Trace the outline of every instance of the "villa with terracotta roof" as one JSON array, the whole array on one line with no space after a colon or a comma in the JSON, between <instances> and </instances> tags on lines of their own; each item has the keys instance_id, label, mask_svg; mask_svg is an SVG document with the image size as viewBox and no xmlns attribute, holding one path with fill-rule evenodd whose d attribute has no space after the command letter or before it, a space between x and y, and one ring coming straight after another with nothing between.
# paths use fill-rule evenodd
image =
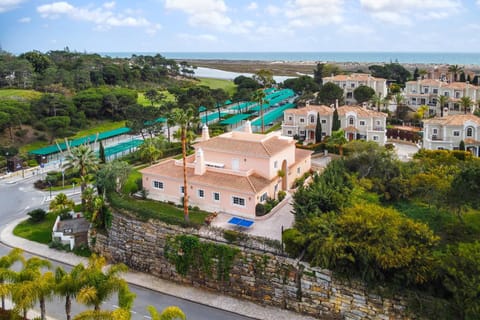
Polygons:
<instances>
[{"instance_id":1,"label":"villa with terracotta roof","mask_svg":"<svg viewBox=\"0 0 480 320\"><path fill-rule=\"evenodd\" d=\"M449 113L457 113L464 112L461 108L460 103L460 99L466 96L471 98L475 104L480 98L480 88L474 85L464 82L449 82L433 79L423 79L425 80L407 81L404 93L407 105L415 109L422 105L430 106L431 114L440 114L439 106L437 104L439 95L448 97L448 103L443 107L448 109Z\"/></svg>"},{"instance_id":2,"label":"villa with terracotta roof","mask_svg":"<svg viewBox=\"0 0 480 320\"><path fill-rule=\"evenodd\" d=\"M348 141L359 139L370 141L374 141L381 145L386 144L386 124L387 114L368 109L358 106L349 106L345 105L337 108L341 127L345 132L345 137ZM322 136L330 136L332 133L332 128L334 108L323 105L308 105L308 106L296 109L289 109L284 112L284 119L282 122L282 135L292 137L297 136L299 140L303 140L307 143L315 143L315 131L317 120L317 115L319 115L322 129Z\"/></svg>"},{"instance_id":3,"label":"villa with terracotta roof","mask_svg":"<svg viewBox=\"0 0 480 320\"><path fill-rule=\"evenodd\" d=\"M464 141L466 150L468 150L476 156L480 156L480 117L470 114L457 114L455 115L444 115L444 117L437 117L429 119L423 121L424 127L423 147L426 149L435 150L441 149L452 150L458 150L461 141Z\"/></svg>"},{"instance_id":4,"label":"villa with terracotta roof","mask_svg":"<svg viewBox=\"0 0 480 320\"><path fill-rule=\"evenodd\" d=\"M355 89L362 85L372 88L379 97L384 98L388 94L387 81L386 79L373 77L372 75L363 73L354 73L347 75L337 75L323 78L323 84L331 82L337 85L344 90L344 97L346 105L358 104L354 97L353 93Z\"/></svg>"},{"instance_id":5,"label":"villa with terracotta roof","mask_svg":"<svg viewBox=\"0 0 480 320\"><path fill-rule=\"evenodd\" d=\"M292 187L295 179L301 176L311 168L311 151L296 149L295 142L292 138L281 136L280 133L258 134L252 134L250 122L248 120L243 131L232 131L213 138L208 137L208 128L204 127L201 141L194 145L195 153L187 158L187 177L189 192L189 204L211 212L223 212L250 218L255 217L255 208L258 203L263 203L269 198L277 198L279 190L287 190ZM180 203L183 196L183 160L170 159L141 170L143 183L143 187L148 191L148 197L155 200Z\"/></svg>"}]
</instances>

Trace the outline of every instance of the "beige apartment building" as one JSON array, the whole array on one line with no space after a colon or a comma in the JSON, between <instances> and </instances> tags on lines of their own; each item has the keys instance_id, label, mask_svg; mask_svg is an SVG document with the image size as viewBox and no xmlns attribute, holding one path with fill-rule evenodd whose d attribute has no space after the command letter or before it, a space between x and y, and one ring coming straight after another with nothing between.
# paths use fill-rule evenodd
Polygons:
<instances>
[{"instance_id":1,"label":"beige apartment building","mask_svg":"<svg viewBox=\"0 0 480 320\"><path fill-rule=\"evenodd\" d=\"M351 105L358 104L354 97L353 93L355 89L362 85L367 86L373 89L378 96L382 98L386 97L388 93L387 81L386 79L373 77L372 75L363 73L354 73L347 75L337 75L323 78L323 84L331 82L337 85L344 90L344 99L346 105Z\"/></svg>"}]
</instances>

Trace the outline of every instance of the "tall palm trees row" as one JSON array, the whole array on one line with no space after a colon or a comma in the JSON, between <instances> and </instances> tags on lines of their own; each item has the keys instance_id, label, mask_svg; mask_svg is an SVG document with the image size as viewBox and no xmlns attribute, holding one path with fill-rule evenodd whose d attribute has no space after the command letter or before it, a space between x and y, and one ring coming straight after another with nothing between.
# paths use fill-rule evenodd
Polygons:
<instances>
[{"instance_id":1,"label":"tall palm trees row","mask_svg":"<svg viewBox=\"0 0 480 320\"><path fill-rule=\"evenodd\" d=\"M74 320L87 319L110 319L115 320L119 319L126 320L130 319L130 312L136 295L129 290L127 282L119 276L128 270L124 264L117 264L106 268L106 261L103 257L92 255L89 260L88 265L78 264L69 273L59 266L52 272L50 262L36 257L25 259L21 250L16 248L7 255L0 258L0 293L2 305L2 310L5 310L5 300L8 296L12 301L14 314L22 314L23 318L27 320L27 312L38 302L40 309L41 320L46 320L46 311L45 302L55 296L65 297L65 311L67 320L71 320L71 307L72 299L76 299L80 303L93 308L75 316ZM185 319L184 313L176 307L170 307L160 314L151 306L149 310L153 318L158 320L175 319ZM114 311L100 310L100 306L115 293L118 294L119 308ZM20 271L13 271L12 266L18 262L22 264Z\"/></svg>"}]
</instances>

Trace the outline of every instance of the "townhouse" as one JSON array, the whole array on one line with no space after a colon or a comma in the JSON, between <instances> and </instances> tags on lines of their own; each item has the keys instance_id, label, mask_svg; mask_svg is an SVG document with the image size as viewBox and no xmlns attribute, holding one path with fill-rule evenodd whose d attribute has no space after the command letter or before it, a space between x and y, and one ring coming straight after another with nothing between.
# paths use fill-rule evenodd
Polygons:
<instances>
[{"instance_id":1,"label":"townhouse","mask_svg":"<svg viewBox=\"0 0 480 320\"><path fill-rule=\"evenodd\" d=\"M344 90L344 96L345 104L349 105L353 105L357 103L354 97L354 93L355 89L362 85L367 86L373 89L378 96L383 98L387 96L388 93L387 80L382 78L378 78L374 77L369 74L361 73L354 73L347 75L337 75L323 78L323 84L331 82L337 85Z\"/></svg>"}]
</instances>

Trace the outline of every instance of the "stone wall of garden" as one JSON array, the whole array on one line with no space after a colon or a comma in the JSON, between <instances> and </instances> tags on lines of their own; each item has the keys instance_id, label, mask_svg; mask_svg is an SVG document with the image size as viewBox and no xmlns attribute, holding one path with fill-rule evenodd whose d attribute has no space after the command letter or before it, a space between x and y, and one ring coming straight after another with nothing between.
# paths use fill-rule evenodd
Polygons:
<instances>
[{"instance_id":1,"label":"stone wall of garden","mask_svg":"<svg viewBox=\"0 0 480 320\"><path fill-rule=\"evenodd\" d=\"M170 239L180 234L198 235L202 241L215 242L202 237L199 230L176 227L157 221L144 222L119 214L114 214L112 225L107 235L99 233L94 236L93 246L95 251L105 256L112 262L123 262L133 269L165 279L210 290L214 290L228 295L262 304L283 308L325 319L408 319L405 299L397 297L387 299L367 291L364 285L358 282L339 279L333 276L331 271L312 267L305 263L269 252L239 247L240 251L236 256L230 270L228 280L217 280L215 269L208 276L199 270L190 270L186 276L181 276L165 256L165 246Z\"/></svg>"}]
</instances>

